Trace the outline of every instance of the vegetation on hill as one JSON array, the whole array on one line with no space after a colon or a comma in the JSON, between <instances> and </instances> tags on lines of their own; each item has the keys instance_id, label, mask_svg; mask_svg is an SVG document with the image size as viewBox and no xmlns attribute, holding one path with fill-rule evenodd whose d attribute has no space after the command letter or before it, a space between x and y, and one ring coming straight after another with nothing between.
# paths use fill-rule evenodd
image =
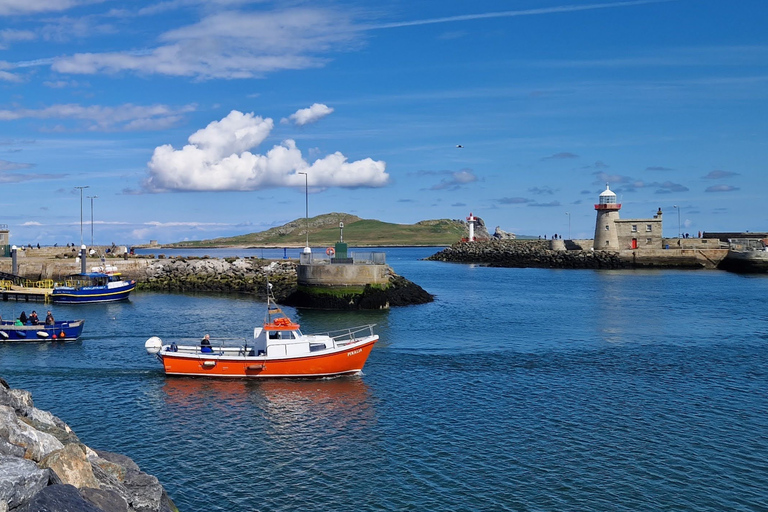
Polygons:
<instances>
[{"instance_id":1,"label":"vegetation on hill","mask_svg":"<svg viewBox=\"0 0 768 512\"><path fill-rule=\"evenodd\" d=\"M444 219L422 221L415 224L396 224L367 219L344 213L329 213L307 219L299 218L284 225L261 232L206 240L180 242L166 245L177 247L224 247L228 246L285 247L300 247L305 245L309 225L309 246L327 246L339 241L340 235L339 223L343 221L343 240L353 246L427 246L450 245L467 236L467 227L465 221Z\"/></svg>"}]
</instances>

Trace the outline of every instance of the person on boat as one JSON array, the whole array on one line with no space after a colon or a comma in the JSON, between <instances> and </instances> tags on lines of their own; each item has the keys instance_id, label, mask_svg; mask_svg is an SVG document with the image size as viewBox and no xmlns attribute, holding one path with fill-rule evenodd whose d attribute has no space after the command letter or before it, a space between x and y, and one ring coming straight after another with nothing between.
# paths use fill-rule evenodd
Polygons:
<instances>
[{"instance_id":1,"label":"person on boat","mask_svg":"<svg viewBox=\"0 0 768 512\"><path fill-rule=\"evenodd\" d=\"M38 325L40 322L39 323L39 318L35 310L33 310L28 319L30 324L34 325Z\"/></svg>"},{"instance_id":2,"label":"person on boat","mask_svg":"<svg viewBox=\"0 0 768 512\"><path fill-rule=\"evenodd\" d=\"M45 325L55 325L55 321L53 316L50 310L46 312L48 313L47 314L45 320Z\"/></svg>"},{"instance_id":3,"label":"person on boat","mask_svg":"<svg viewBox=\"0 0 768 512\"><path fill-rule=\"evenodd\" d=\"M209 334L205 334L205 335L201 341L200 346L201 344L201 352L205 352L207 353L212 352L210 338Z\"/></svg>"},{"instance_id":4,"label":"person on boat","mask_svg":"<svg viewBox=\"0 0 768 512\"><path fill-rule=\"evenodd\" d=\"M19 320L21 323L23 325L27 323L27 317L25 312L23 310L19 316Z\"/></svg>"}]
</instances>

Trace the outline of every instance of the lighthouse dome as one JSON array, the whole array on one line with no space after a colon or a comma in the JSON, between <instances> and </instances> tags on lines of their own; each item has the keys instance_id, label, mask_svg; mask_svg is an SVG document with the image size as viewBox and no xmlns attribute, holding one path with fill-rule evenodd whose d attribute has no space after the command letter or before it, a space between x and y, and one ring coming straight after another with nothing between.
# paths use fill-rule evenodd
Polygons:
<instances>
[{"instance_id":1,"label":"lighthouse dome","mask_svg":"<svg viewBox=\"0 0 768 512\"><path fill-rule=\"evenodd\" d=\"M610 189L608 185L606 185L606 190L602 192L599 196L599 204L616 204L616 194L612 191Z\"/></svg>"}]
</instances>

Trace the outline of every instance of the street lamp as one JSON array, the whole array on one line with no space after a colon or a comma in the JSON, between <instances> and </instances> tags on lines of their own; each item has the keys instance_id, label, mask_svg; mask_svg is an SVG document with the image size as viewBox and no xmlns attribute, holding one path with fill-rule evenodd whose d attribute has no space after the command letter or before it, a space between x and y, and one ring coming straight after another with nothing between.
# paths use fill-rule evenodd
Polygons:
<instances>
[{"instance_id":1,"label":"street lamp","mask_svg":"<svg viewBox=\"0 0 768 512\"><path fill-rule=\"evenodd\" d=\"M94 211L94 205L93 200L99 196L87 196L90 200L91 218L91 247L95 246L94 245L94 230L93 232L94 219L93 215Z\"/></svg>"},{"instance_id":2,"label":"street lamp","mask_svg":"<svg viewBox=\"0 0 768 512\"><path fill-rule=\"evenodd\" d=\"M571 216L570 212L569 212L564 213L568 216L568 238L570 241L571 237Z\"/></svg>"},{"instance_id":3,"label":"street lamp","mask_svg":"<svg viewBox=\"0 0 768 512\"><path fill-rule=\"evenodd\" d=\"M80 244L82 247L83 237L83 189L90 187L88 186L77 186L73 188L80 189Z\"/></svg>"},{"instance_id":4,"label":"street lamp","mask_svg":"<svg viewBox=\"0 0 768 512\"><path fill-rule=\"evenodd\" d=\"M673 205L674 208L677 209L678 215L678 238L682 238L681 225L681 213L680 215L681 208L677 205Z\"/></svg>"},{"instance_id":5,"label":"street lamp","mask_svg":"<svg viewBox=\"0 0 768 512\"><path fill-rule=\"evenodd\" d=\"M311 250L309 246L308 239L309 226L308 215L308 174L305 172L299 172L297 173L305 176L305 207L306 229L306 245L303 251L305 253L311 253Z\"/></svg>"}]
</instances>

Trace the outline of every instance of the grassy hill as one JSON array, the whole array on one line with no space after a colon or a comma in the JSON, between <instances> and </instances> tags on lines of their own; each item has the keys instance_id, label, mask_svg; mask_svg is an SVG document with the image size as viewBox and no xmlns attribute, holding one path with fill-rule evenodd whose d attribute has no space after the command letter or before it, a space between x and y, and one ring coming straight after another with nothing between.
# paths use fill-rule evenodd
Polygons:
<instances>
[{"instance_id":1,"label":"grassy hill","mask_svg":"<svg viewBox=\"0 0 768 512\"><path fill-rule=\"evenodd\" d=\"M344 213L329 213L308 219L300 218L283 225L261 232L206 240L181 242L165 245L175 247L222 247L226 246L287 247L300 247L306 244L306 227L309 223L309 242L311 246L329 246L338 241L340 236L339 223L344 222L343 235L344 241L354 246L420 246L451 245L467 235L467 227L463 221L446 219L422 221L415 224L396 224L367 219Z\"/></svg>"}]
</instances>

